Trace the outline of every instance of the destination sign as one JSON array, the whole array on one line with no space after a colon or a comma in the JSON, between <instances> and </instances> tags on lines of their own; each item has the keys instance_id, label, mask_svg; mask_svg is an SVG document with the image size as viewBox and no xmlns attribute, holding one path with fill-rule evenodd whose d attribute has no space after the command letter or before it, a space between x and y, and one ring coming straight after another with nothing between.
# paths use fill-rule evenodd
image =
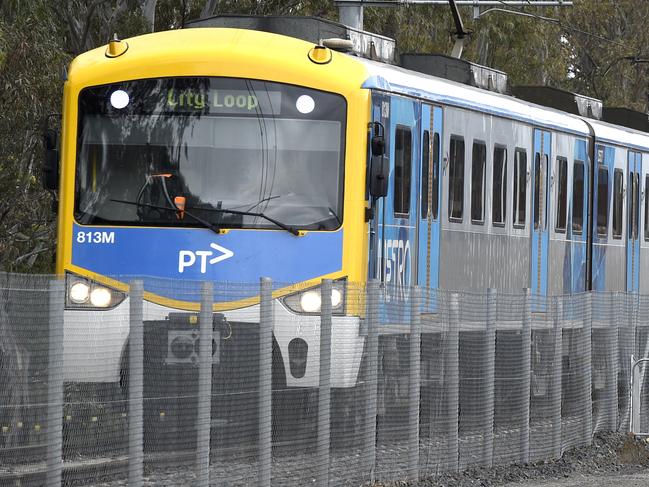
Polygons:
<instances>
[{"instance_id":1,"label":"destination sign","mask_svg":"<svg viewBox=\"0 0 649 487\"><path fill-rule=\"evenodd\" d=\"M167 109L182 111L206 111L210 113L238 114L245 113L281 113L281 91L262 91L256 92L248 90L230 90L218 89L198 90L191 88L169 88L166 93L165 105Z\"/></svg>"}]
</instances>

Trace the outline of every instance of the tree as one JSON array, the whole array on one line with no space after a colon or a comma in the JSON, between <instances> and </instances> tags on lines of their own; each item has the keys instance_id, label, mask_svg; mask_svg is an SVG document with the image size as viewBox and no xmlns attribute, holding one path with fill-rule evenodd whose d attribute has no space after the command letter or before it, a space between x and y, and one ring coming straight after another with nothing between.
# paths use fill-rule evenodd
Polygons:
<instances>
[{"instance_id":1,"label":"tree","mask_svg":"<svg viewBox=\"0 0 649 487\"><path fill-rule=\"evenodd\" d=\"M133 35L146 31L147 20L140 14L140 7L145 9L155 2L145 1L141 4L132 0L105 1L63 0L61 4L42 0L8 0L0 4L0 99L3 109L0 119L0 189L4 197L0 200L0 270L39 272L52 272L56 237L55 216L51 210L53 197L43 190L40 181L40 173L43 156L41 138L46 119L55 124L58 118L49 116L60 112L64 69L76 54L106 43L115 25L119 25L123 35Z\"/></svg>"},{"instance_id":2,"label":"tree","mask_svg":"<svg viewBox=\"0 0 649 487\"><path fill-rule=\"evenodd\" d=\"M15 271L33 270L40 271L51 271L55 237L54 223L50 210L51 198L41 187L39 179L40 166L42 158L41 140L42 126L46 116L59 111L62 82L61 77L62 69L69 60L69 56L60 49L57 41L61 34L61 29L51 17L48 2L44 1L32 1L29 6L19 1L2 3L0 19L0 100L4 112L0 120L0 186L3 196L0 202L0 268Z\"/></svg>"},{"instance_id":3,"label":"tree","mask_svg":"<svg viewBox=\"0 0 649 487\"><path fill-rule=\"evenodd\" d=\"M571 51L571 75L565 83L575 90L602 99L608 106L624 106L647 111L647 61L639 63L633 62L633 58L646 59L649 55L646 47L649 43L649 33L645 27L645 20L649 14L649 3L636 0L604 0L597 2L590 2L582 0L577 2L573 10L567 12L562 19L568 46Z\"/></svg>"}]
</instances>

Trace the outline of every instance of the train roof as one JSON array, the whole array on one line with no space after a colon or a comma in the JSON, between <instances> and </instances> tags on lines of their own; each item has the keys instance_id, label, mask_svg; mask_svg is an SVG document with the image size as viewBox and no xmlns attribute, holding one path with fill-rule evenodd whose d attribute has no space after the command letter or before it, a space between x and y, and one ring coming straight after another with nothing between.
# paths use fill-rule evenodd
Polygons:
<instances>
[{"instance_id":1,"label":"train roof","mask_svg":"<svg viewBox=\"0 0 649 487\"><path fill-rule=\"evenodd\" d=\"M376 89L404 95L416 97L438 103L469 109L517 120L534 125L567 132L582 136L591 136L590 125L597 141L602 143L628 147L649 152L649 133L593 119L583 117L528 102L520 99L409 70L399 67L362 59L368 70L368 77L362 88Z\"/></svg>"},{"instance_id":2,"label":"train roof","mask_svg":"<svg viewBox=\"0 0 649 487\"><path fill-rule=\"evenodd\" d=\"M171 77L176 76L192 77L225 76L295 83L321 90L339 93L345 96L356 94L367 76L367 68L358 62L358 58L336 52L332 52L332 62L320 64L308 61L308 54L315 44L292 37L245 29L221 28L193 28L157 32L125 39L128 49L121 55L112 58L106 55L106 45L81 54L72 61L67 72L66 88L72 96L85 87L103 85L130 80Z\"/></svg>"},{"instance_id":3,"label":"train roof","mask_svg":"<svg viewBox=\"0 0 649 487\"><path fill-rule=\"evenodd\" d=\"M492 92L398 67L363 59L358 60L367 66L369 76L362 88L385 90L393 93L417 97L439 103L478 111L517 120L531 124L584 136L591 135L588 126L581 117L530 103L513 97Z\"/></svg>"},{"instance_id":4,"label":"train roof","mask_svg":"<svg viewBox=\"0 0 649 487\"><path fill-rule=\"evenodd\" d=\"M587 122L592 126L597 141L602 143L628 147L644 151L649 151L649 133L642 132L637 130L601 121L591 120Z\"/></svg>"}]
</instances>

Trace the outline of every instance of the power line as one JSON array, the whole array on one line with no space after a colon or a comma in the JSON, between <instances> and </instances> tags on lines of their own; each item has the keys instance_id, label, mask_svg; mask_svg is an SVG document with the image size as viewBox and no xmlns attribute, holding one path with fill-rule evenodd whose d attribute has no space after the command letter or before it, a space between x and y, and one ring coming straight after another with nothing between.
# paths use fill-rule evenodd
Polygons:
<instances>
[{"instance_id":1,"label":"power line","mask_svg":"<svg viewBox=\"0 0 649 487\"><path fill-rule=\"evenodd\" d=\"M495 11L534 18L543 21L556 24L561 28L565 30L574 32L591 37L595 38L599 40L623 47L628 48L628 45L608 38L601 35L586 31L573 26L571 24L563 22L559 19L543 16L522 10L522 6L520 10L516 10L500 8L492 8L480 13L479 17L480 17L490 12ZM506 6L509 6L509 2L505 0L498 0L498 4ZM531 6L535 6L536 2L533 3L528 1L527 4Z\"/></svg>"}]
</instances>

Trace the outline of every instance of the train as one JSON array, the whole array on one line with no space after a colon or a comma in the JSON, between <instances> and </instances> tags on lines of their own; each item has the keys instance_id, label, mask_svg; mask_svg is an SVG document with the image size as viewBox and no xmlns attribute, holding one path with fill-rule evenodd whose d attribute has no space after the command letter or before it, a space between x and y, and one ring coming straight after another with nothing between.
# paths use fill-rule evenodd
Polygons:
<instances>
[{"instance_id":1,"label":"train","mask_svg":"<svg viewBox=\"0 0 649 487\"><path fill-rule=\"evenodd\" d=\"M46 144L45 182L59 194L56 272L66 278L64 372L69 382L118 383L123 378L128 344L129 283L136 277L145 283L144 323L162 323L160 366L193 365L191 317L199 310L201 281L257 284L261 276L274 280L273 374L282 388L306 388L318 386L320 282L332 279L332 388L351 389L357 384L365 345L364 310L348 295L371 280L379 280L388 295L397 300L413 285L428 289L520 291L525 288L538 297L590 291L649 292L649 234L649 137L646 116L605 107L598 100L544 87L510 87L503 72L440 55L402 55L397 64L393 40L325 20L222 16L199 21L186 28L118 40L78 56L66 71L61 135L49 129ZM233 293L215 293L214 311L225 338L246 338L236 333L259 324L259 286L241 286Z\"/></svg>"}]
</instances>

